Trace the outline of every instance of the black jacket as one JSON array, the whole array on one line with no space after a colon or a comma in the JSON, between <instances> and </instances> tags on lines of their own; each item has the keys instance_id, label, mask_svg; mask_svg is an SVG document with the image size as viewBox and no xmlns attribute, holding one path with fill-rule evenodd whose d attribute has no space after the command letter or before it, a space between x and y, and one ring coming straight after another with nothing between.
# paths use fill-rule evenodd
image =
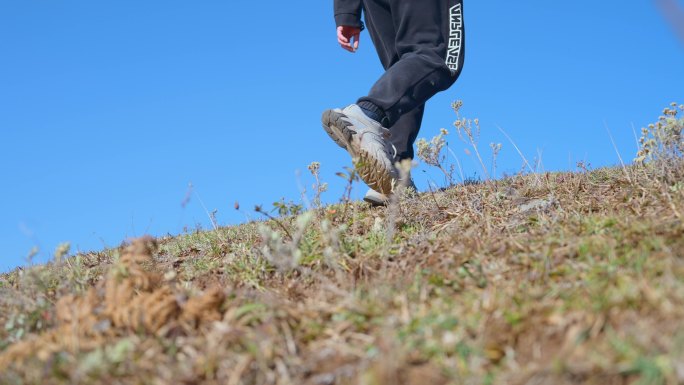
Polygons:
<instances>
[{"instance_id":1,"label":"black jacket","mask_svg":"<svg viewBox=\"0 0 684 385\"><path fill-rule=\"evenodd\" d=\"M363 24L361 20L362 6L362 0L334 0L334 11L335 21L337 26L351 26L363 28Z\"/></svg>"}]
</instances>

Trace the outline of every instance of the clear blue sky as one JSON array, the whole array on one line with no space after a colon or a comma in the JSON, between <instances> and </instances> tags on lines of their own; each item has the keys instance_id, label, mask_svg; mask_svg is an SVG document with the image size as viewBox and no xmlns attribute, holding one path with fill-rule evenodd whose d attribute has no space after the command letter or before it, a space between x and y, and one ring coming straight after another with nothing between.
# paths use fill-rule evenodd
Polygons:
<instances>
[{"instance_id":1,"label":"clear blue sky","mask_svg":"<svg viewBox=\"0 0 684 385\"><path fill-rule=\"evenodd\" d=\"M73 251L115 246L130 236L178 234L186 227L210 226L198 195L221 224L235 224L256 216L251 209L256 204L270 205L281 197L299 201L301 183L308 187L312 181L305 167L312 161L322 162L322 179L332 187L323 200L333 203L342 195L343 181L334 174L350 163L348 156L330 141L319 125L320 113L326 108L344 106L365 93L382 71L367 33L362 35L360 52L352 56L336 45L331 0L279 1L75 1L0 0L0 271L22 264L26 255L35 245L41 249L36 261L45 261L60 242L71 241ZM463 98L465 115L482 119L481 145L487 154L489 142L503 142L499 171L515 173L522 161L495 126L503 126L530 160L541 153L545 170L568 170L584 159L596 167L619 162L603 123L607 123L624 158L631 160L636 148L631 126L639 128L654 120L670 101L684 102L684 42L679 41L652 1L466 1L467 52L465 70L455 86L431 100L420 136L430 138L453 122L450 101ZM450 143L469 174L483 174L456 139ZM415 174L419 189L426 189L429 177L441 184L441 179L421 164ZM196 193L185 207L181 206L191 181ZM357 185L353 195L360 198L366 189ZM241 212L233 209L235 200L241 203Z\"/></svg>"}]
</instances>

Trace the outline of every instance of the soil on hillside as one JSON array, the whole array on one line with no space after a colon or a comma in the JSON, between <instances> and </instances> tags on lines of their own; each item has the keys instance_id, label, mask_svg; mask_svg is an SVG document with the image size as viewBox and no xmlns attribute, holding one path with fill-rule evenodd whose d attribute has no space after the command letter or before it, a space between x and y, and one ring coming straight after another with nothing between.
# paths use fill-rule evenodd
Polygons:
<instances>
[{"instance_id":1,"label":"soil on hillside","mask_svg":"<svg viewBox=\"0 0 684 385\"><path fill-rule=\"evenodd\" d=\"M535 174L448 189L444 192L402 197L387 208L374 209L359 203L326 207L305 215L161 239L141 238L117 249L81 255L4 275L0 279L0 379L0 384L368 384L684 384L684 167L684 162L674 161L661 168L642 166L602 169L589 172Z\"/></svg>"}]
</instances>

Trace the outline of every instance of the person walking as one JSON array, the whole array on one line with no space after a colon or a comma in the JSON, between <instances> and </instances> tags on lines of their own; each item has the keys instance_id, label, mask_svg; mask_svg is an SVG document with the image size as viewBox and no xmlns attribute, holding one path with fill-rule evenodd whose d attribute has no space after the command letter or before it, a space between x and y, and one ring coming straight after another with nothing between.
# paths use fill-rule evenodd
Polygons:
<instances>
[{"instance_id":1,"label":"person walking","mask_svg":"<svg viewBox=\"0 0 684 385\"><path fill-rule=\"evenodd\" d=\"M366 26L385 71L366 96L360 97L356 103L340 109L326 110L322 116L323 127L330 137L350 154L360 177L370 188L364 199L374 205L384 205L399 181L399 175L395 164L405 159L414 159L413 146L421 125L426 101L439 92L448 89L458 78L463 68L465 51L465 35L463 15L463 0L334 0L334 11L338 42L343 49L353 53L359 48L360 35ZM410 178L403 183L415 188ZM363 13L365 24L360 20Z\"/></svg>"}]
</instances>

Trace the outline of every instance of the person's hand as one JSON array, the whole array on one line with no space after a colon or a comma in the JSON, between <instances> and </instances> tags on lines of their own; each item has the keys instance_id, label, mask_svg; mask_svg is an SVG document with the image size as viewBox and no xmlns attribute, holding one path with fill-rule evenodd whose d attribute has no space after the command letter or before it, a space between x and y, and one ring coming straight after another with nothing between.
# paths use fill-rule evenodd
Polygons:
<instances>
[{"instance_id":1,"label":"person's hand","mask_svg":"<svg viewBox=\"0 0 684 385\"><path fill-rule=\"evenodd\" d=\"M338 42L342 48L350 52L354 53L358 48L361 29L357 27L347 26L338 26L337 29L337 34Z\"/></svg>"}]
</instances>

